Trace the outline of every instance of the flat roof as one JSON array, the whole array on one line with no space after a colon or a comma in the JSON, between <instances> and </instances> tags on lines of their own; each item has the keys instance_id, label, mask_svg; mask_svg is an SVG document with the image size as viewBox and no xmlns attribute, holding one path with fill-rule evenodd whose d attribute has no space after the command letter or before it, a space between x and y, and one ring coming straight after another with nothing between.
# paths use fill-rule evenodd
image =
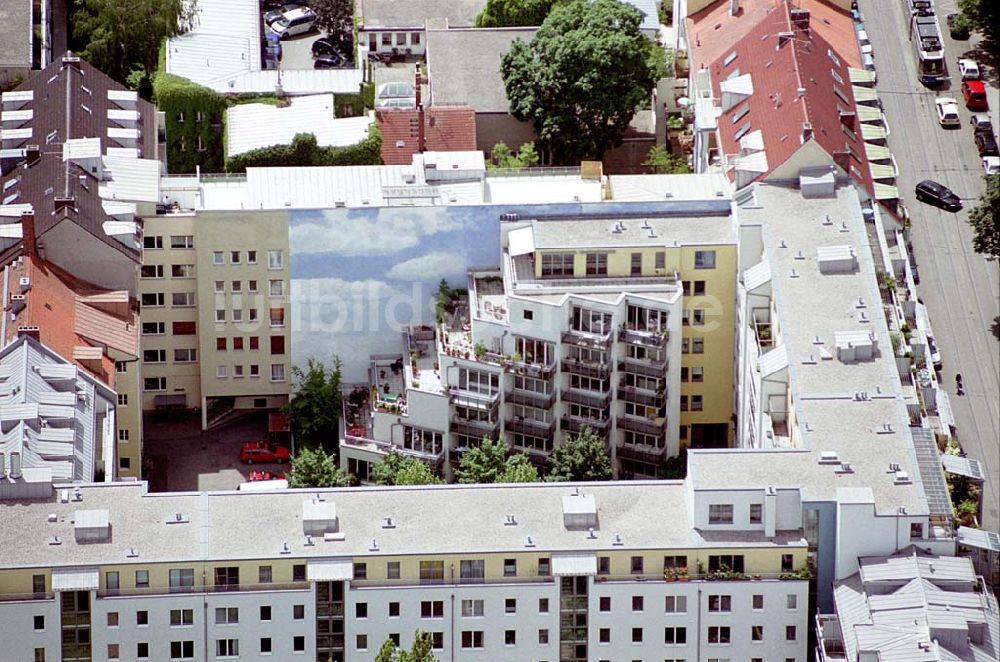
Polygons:
<instances>
[{"instance_id":1,"label":"flat roof","mask_svg":"<svg viewBox=\"0 0 1000 662\"><path fill-rule=\"evenodd\" d=\"M732 194L732 185L728 178L722 172L681 174L609 175L609 187L614 200L639 201L682 200L704 200L713 198L728 199Z\"/></svg>"},{"instance_id":2,"label":"flat roof","mask_svg":"<svg viewBox=\"0 0 1000 662\"><path fill-rule=\"evenodd\" d=\"M30 68L32 64L32 2L28 0L5 0L0 6L0 68L10 67L25 68Z\"/></svg>"},{"instance_id":3,"label":"flat roof","mask_svg":"<svg viewBox=\"0 0 1000 662\"><path fill-rule=\"evenodd\" d=\"M615 246L669 246L699 244L736 244L736 229L734 221L728 210L721 212L698 214L682 207L676 214L653 217L623 218L619 215L600 218L585 217L564 219L542 219L532 220L534 245L538 250L565 248L584 249L589 247L604 248ZM616 231L616 227L625 227L620 231Z\"/></svg>"},{"instance_id":4,"label":"flat roof","mask_svg":"<svg viewBox=\"0 0 1000 662\"><path fill-rule=\"evenodd\" d=\"M319 147L343 147L357 144L366 138L374 117L367 115L358 117L334 118L334 94L318 94L292 98L287 106L281 107L266 103L248 103L235 105L226 110L227 156L231 157L257 149L278 145L290 145L295 135L302 132L310 132L315 136Z\"/></svg>"},{"instance_id":5,"label":"flat roof","mask_svg":"<svg viewBox=\"0 0 1000 662\"><path fill-rule=\"evenodd\" d=\"M877 513L894 514L903 506L911 516L929 512L881 299L858 194L853 185L838 186L834 197L804 198L796 188L758 184L755 190L756 206L739 208L740 223L762 224L765 258L770 267L773 298L782 346L788 357L788 370L795 414L805 449L693 451L689 456L689 470L697 486L718 488L757 485L799 485L806 501L835 501L843 488L870 488ZM874 360L845 363L837 358L834 334L863 330L876 336L879 353ZM859 268L851 273L822 274L818 268L817 248L848 245L854 250ZM836 464L819 464L819 453L832 450L839 456ZM911 481L900 484L888 465L897 463ZM851 473L838 471L842 462L851 464ZM824 359L823 348L834 358Z\"/></svg>"},{"instance_id":6,"label":"flat roof","mask_svg":"<svg viewBox=\"0 0 1000 662\"><path fill-rule=\"evenodd\" d=\"M685 485L678 481L630 481L597 483L375 487L257 492L173 493L146 494L146 482L80 485L81 500L62 503L57 491L50 500L20 502L0 519L0 531L7 542L0 567L31 567L277 558L285 542L293 559L452 553L536 552L541 555L559 551L615 549L635 550L681 548L787 547L804 545L799 531L781 532L769 539L760 534L739 532L732 535L700 534L688 522ZM341 540L306 543L302 522L303 502L319 496L335 504ZM595 498L598 515L597 539L589 539L586 531L565 529L561 498L576 489ZM107 509L113 534L107 543L75 544L72 517L74 511ZM383 529L382 519L391 516L396 527ZM517 526L504 525L508 513L515 515ZM52 536L59 536L63 544L49 545ZM372 539L378 541L378 552L369 551ZM125 555L130 548L139 553L134 559ZM56 514L57 522L47 522L49 514ZM621 545L611 542L616 534L621 537ZM535 546L525 546L529 535Z\"/></svg>"},{"instance_id":7,"label":"flat roof","mask_svg":"<svg viewBox=\"0 0 1000 662\"><path fill-rule=\"evenodd\" d=\"M475 18L486 5L486 0L422 0L418 1L380 0L359 0L358 5L362 28L369 30L380 28L400 28L423 29L428 19L444 19L449 27L471 27L475 25Z\"/></svg>"}]
</instances>

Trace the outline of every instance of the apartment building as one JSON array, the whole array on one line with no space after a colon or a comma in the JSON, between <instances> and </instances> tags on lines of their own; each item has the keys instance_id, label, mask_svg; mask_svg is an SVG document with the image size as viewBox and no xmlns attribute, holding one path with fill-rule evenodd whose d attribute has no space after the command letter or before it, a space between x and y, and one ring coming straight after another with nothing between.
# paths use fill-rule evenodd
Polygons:
<instances>
[{"instance_id":1,"label":"apartment building","mask_svg":"<svg viewBox=\"0 0 1000 662\"><path fill-rule=\"evenodd\" d=\"M289 400L291 373L289 328L290 312L287 215L281 212L246 213L219 211L196 213L165 205L164 213L149 217L145 220L143 257L139 285L142 308L143 409L200 408L203 428L223 421L234 412L278 409Z\"/></svg>"},{"instance_id":2,"label":"apartment building","mask_svg":"<svg viewBox=\"0 0 1000 662\"><path fill-rule=\"evenodd\" d=\"M670 212L608 216L595 211L568 217L503 215L500 226L502 251L500 269L473 269L468 275L468 297L443 304L438 326L411 327L404 336L404 354L373 356L370 386L357 392L372 397L362 406L348 406L348 428L341 455L343 467L366 480L371 464L391 449L421 457L449 475L464 450L502 432L511 445L544 467L551 452L568 435L578 435L586 426L606 440L620 477L655 477L664 461L686 447L727 446L730 431L735 313L736 230L728 197L713 194L710 200L679 201Z\"/></svg>"},{"instance_id":3,"label":"apartment building","mask_svg":"<svg viewBox=\"0 0 1000 662\"><path fill-rule=\"evenodd\" d=\"M64 358L98 378L117 393L115 470L105 476L139 477L141 469L141 427L136 278L141 233L138 222L157 203L159 164L155 159L154 107L69 52L18 87L2 95L2 146L5 158L3 201L0 205L0 264L5 265L5 308L15 319L4 327L4 342L11 342L21 325Z\"/></svg>"},{"instance_id":4,"label":"apartment building","mask_svg":"<svg viewBox=\"0 0 1000 662\"><path fill-rule=\"evenodd\" d=\"M7 513L0 524L11 543L0 566L0 635L17 659L161 660L220 659L372 660L386 638L409 646L417 629L430 632L437 659L526 660L718 659L806 661L809 617L806 548L796 524L797 505L783 498L740 507L761 515L763 525L744 519L728 527L715 524L716 513L681 481L505 486L449 486L201 493L147 494L144 484L87 485L53 491Z\"/></svg>"}]
</instances>

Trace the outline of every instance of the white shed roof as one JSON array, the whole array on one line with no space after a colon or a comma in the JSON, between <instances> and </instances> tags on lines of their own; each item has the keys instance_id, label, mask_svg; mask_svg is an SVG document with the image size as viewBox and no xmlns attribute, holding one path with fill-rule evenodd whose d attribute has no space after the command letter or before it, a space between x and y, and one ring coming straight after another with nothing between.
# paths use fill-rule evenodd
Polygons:
<instances>
[{"instance_id":1,"label":"white shed roof","mask_svg":"<svg viewBox=\"0 0 1000 662\"><path fill-rule=\"evenodd\" d=\"M297 133L308 131L314 134L320 147L355 145L366 138L372 119L368 116L334 119L334 95L328 94L293 98L289 106L283 108L269 104L260 103L240 104L227 109L227 155L232 156L268 146L289 144Z\"/></svg>"},{"instance_id":2,"label":"white shed roof","mask_svg":"<svg viewBox=\"0 0 1000 662\"><path fill-rule=\"evenodd\" d=\"M597 573L597 559L595 554L591 553L554 553L551 557L551 562L552 571L554 576L595 576Z\"/></svg>"},{"instance_id":3,"label":"white shed roof","mask_svg":"<svg viewBox=\"0 0 1000 662\"><path fill-rule=\"evenodd\" d=\"M351 558L345 558L341 559L335 558L333 559L321 559L309 560L307 563L307 580L311 582L314 581L341 581L353 579L353 563Z\"/></svg>"},{"instance_id":4,"label":"white shed roof","mask_svg":"<svg viewBox=\"0 0 1000 662\"><path fill-rule=\"evenodd\" d=\"M94 590L99 589L99 568L55 568L52 572L52 591L59 591Z\"/></svg>"}]
</instances>

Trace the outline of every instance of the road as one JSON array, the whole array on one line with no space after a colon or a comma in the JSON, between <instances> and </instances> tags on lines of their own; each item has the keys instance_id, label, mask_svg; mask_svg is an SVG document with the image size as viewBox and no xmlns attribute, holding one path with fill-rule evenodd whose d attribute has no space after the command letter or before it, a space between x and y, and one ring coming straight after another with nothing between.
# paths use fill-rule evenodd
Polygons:
<instances>
[{"instance_id":1,"label":"road","mask_svg":"<svg viewBox=\"0 0 1000 662\"><path fill-rule=\"evenodd\" d=\"M1000 345L989 329L993 318L1000 313L1000 273L997 261L990 262L973 251L967 215L986 186L968 122L969 113L961 102L956 59L974 46L972 42L951 41L943 17L955 10L955 0L940 0L936 4L945 42L945 52L953 82L936 93L919 84L908 34L908 24L901 0L860 0L860 7L874 51L878 76L878 92L891 129L889 144L900 170L897 183L912 219L911 237L921 279L917 295L926 304L944 363L942 382L950 394L960 442L969 456L981 461L986 479L981 526L996 531L1000 528ZM965 200L966 210L955 215L915 201L914 184L927 177L944 183ZM939 127L933 100L939 94L959 98L963 123L960 129L946 130ZM955 372L963 375L966 395L960 397L955 394ZM995 126L998 97L994 88L990 96Z\"/></svg>"}]
</instances>

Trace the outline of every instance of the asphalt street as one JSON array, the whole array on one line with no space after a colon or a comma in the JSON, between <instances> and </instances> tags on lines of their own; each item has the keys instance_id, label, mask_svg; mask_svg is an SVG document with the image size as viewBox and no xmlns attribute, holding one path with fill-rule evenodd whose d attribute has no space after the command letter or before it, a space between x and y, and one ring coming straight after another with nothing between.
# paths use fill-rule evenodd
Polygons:
<instances>
[{"instance_id":1,"label":"asphalt street","mask_svg":"<svg viewBox=\"0 0 1000 662\"><path fill-rule=\"evenodd\" d=\"M877 90L891 129L889 144L899 167L897 183L912 220L911 237L921 280L917 294L927 306L944 365L941 379L950 395L960 442L969 456L981 461L986 478L981 525L992 530L1000 529L1000 363L1000 344L990 331L992 319L1000 313L1000 262L987 260L973 251L967 216L985 187L980 160L973 142L968 112L961 99L957 59L973 49L976 41L953 41L948 34L944 16L956 10L954 0L936 2L951 82L936 91L919 84L911 43L908 37L908 15L901 0L860 0L860 9L873 47L878 77ZM965 210L955 215L915 201L913 185L924 179L934 179L952 188L965 202ZM950 96L959 100L963 124L960 129L945 130L938 124L934 101L936 96ZM999 101L994 78L989 97L995 126ZM958 397L955 392L955 373L962 373L966 394Z\"/></svg>"}]
</instances>

